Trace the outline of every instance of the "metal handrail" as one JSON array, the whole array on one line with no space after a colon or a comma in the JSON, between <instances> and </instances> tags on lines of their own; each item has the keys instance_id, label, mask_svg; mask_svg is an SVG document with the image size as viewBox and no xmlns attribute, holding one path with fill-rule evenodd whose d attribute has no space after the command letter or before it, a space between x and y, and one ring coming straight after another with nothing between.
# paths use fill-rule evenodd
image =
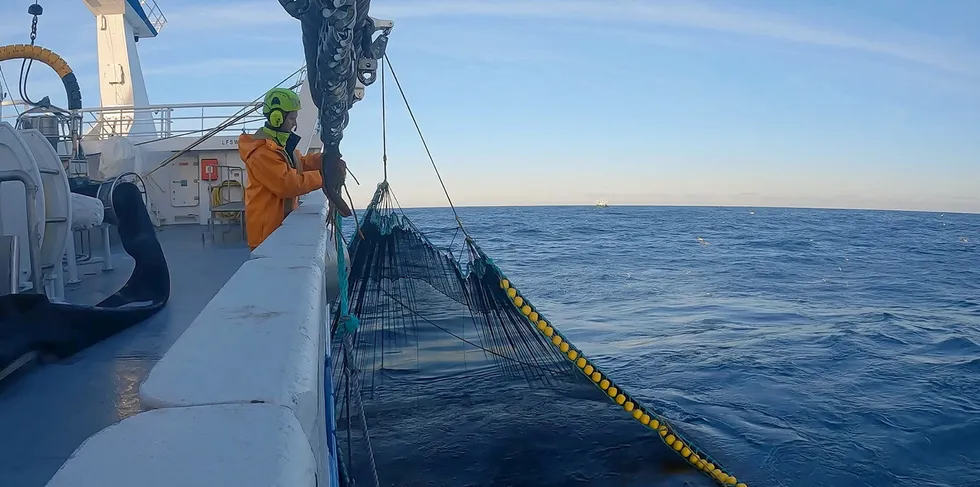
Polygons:
<instances>
[{"instance_id":1,"label":"metal handrail","mask_svg":"<svg viewBox=\"0 0 980 487\"><path fill-rule=\"evenodd\" d=\"M132 105L122 105L86 108L82 108L81 111L86 112L93 112L115 110L124 110L147 111L168 109L191 108L230 108L261 104L261 102L251 103L253 102L221 102L199 103L159 104L152 104L141 107L136 107ZM2 106L14 106L30 108L28 104L22 100L16 99L9 99L2 102ZM10 116L6 116L3 118L15 118Z\"/></svg>"},{"instance_id":2,"label":"metal handrail","mask_svg":"<svg viewBox=\"0 0 980 487\"><path fill-rule=\"evenodd\" d=\"M147 111L169 109L194 108L229 108L247 106L255 106L261 104L261 102L254 103L250 102L213 102L209 103L190 103L168 104L153 104L140 107L129 105L110 106L94 108L83 108L82 111L87 111L92 112L110 110L126 110Z\"/></svg>"},{"instance_id":3,"label":"metal handrail","mask_svg":"<svg viewBox=\"0 0 980 487\"><path fill-rule=\"evenodd\" d=\"M167 20L155 0L140 0L140 5L142 6L147 18L158 34L166 24Z\"/></svg>"},{"instance_id":4,"label":"metal handrail","mask_svg":"<svg viewBox=\"0 0 980 487\"><path fill-rule=\"evenodd\" d=\"M228 112L235 111L239 112L258 106L259 101L225 102L158 104L137 107L130 105L107 106L92 108L84 108L78 111L81 118L82 140L102 140L115 135L123 128L128 135L139 137L170 138L184 134L188 135L197 134L219 125L228 119L231 113L220 113L224 108ZM259 116L248 116L215 135L229 135L239 131L251 129L263 119ZM279 84L293 80L294 89L302 86L307 74L307 70L304 65ZM151 133L148 128L132 130L137 121L149 122L154 126ZM17 105L27 109L31 107L20 100L3 101L3 105ZM15 120L19 114L0 114L0 121ZM200 111L194 114L177 114L176 111ZM209 110L215 110L219 113L208 113Z\"/></svg>"},{"instance_id":5,"label":"metal handrail","mask_svg":"<svg viewBox=\"0 0 980 487\"><path fill-rule=\"evenodd\" d=\"M75 111L82 141L103 140L121 133L136 137L147 137L153 139L172 138L184 135L198 135L217 127L222 127L219 131L208 136L234 135L243 131L253 130L263 123L263 117L257 114L238 117L242 113L251 112L262 102L256 100L245 102L223 102L156 104L138 107L129 105L106 106L94 108L85 108ZM301 88L308 71L303 66L285 78L279 85L295 80L290 84L293 89ZM15 121L21 114L0 114L0 121ZM31 107L20 100L3 101L3 105L21 105L26 109ZM235 123L227 124L228 119L237 118ZM59 141L68 141L63 137Z\"/></svg>"},{"instance_id":6,"label":"metal handrail","mask_svg":"<svg viewBox=\"0 0 980 487\"><path fill-rule=\"evenodd\" d=\"M171 137L198 133L220 124L228 119L232 112L256 106L260 103L246 102L213 102L200 104L184 103L167 105L163 104L140 107L126 106L87 108L78 111L82 118L82 140L102 140L118 133L115 127L130 126L138 119L146 120L153 124L153 129L128 129L129 136ZM221 133L233 133L252 128L262 123L263 119L260 114L247 116ZM13 123L18 117L12 114L0 116L0 121L9 121Z\"/></svg>"}]
</instances>

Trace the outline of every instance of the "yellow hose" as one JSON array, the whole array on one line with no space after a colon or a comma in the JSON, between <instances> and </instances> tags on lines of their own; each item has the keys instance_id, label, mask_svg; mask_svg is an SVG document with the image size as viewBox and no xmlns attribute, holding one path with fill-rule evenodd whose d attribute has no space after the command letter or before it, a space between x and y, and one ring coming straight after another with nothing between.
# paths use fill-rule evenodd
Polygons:
<instances>
[{"instance_id":1,"label":"yellow hose","mask_svg":"<svg viewBox=\"0 0 980 487\"><path fill-rule=\"evenodd\" d=\"M235 180L227 180L212 188L211 193L211 206L214 207L231 202L222 196L222 189L227 188L242 188L242 184ZM228 220L240 221L241 217L241 212L217 212L215 216Z\"/></svg>"},{"instance_id":2,"label":"yellow hose","mask_svg":"<svg viewBox=\"0 0 980 487\"><path fill-rule=\"evenodd\" d=\"M15 45L0 46L0 62L13 59L32 59L47 65L53 69L61 79L65 87L68 100L68 109L77 110L82 108L80 89L76 78L72 70L66 61L51 50L37 46L25 44L13 44Z\"/></svg>"}]
</instances>

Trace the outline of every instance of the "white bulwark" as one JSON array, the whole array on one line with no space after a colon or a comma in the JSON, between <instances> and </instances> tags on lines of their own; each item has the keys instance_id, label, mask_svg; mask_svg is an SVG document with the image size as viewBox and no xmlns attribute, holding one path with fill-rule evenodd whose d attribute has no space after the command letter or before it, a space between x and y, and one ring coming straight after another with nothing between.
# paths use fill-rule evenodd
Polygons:
<instances>
[{"instance_id":1,"label":"white bulwark","mask_svg":"<svg viewBox=\"0 0 980 487\"><path fill-rule=\"evenodd\" d=\"M289 215L283 225L252 253L252 257L236 272L152 370L139 391L143 412L106 428L84 442L50 480L47 487L128 487L135 484L156 487L212 487L220 485L243 487L326 487L336 480L336 452L330 451L327 434L334 431L332 418L326 415L328 404L325 364L329 357L330 296L324 275L337 273L332 229L325 226L326 200L319 191L303 197L300 208Z\"/></svg>"}]
</instances>

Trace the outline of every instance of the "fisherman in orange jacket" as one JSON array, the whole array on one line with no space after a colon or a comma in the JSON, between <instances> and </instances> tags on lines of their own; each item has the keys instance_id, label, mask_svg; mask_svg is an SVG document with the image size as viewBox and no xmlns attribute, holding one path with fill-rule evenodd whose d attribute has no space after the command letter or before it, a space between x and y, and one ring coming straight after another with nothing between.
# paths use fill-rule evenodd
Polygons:
<instances>
[{"instance_id":1,"label":"fisherman in orange jacket","mask_svg":"<svg viewBox=\"0 0 980 487\"><path fill-rule=\"evenodd\" d=\"M302 155L295 149L301 137L294 133L300 102L298 95L290 89L276 88L266 93L262 110L266 120L265 125L253 134L242 134L239 138L239 151L246 168L247 180L245 191L245 214L249 247L253 250L281 225L284 219L298 205L298 197L323 187L323 163L321 153ZM336 185L335 179L344 177L343 161L339 159L328 165L327 178L330 187Z\"/></svg>"}]
</instances>

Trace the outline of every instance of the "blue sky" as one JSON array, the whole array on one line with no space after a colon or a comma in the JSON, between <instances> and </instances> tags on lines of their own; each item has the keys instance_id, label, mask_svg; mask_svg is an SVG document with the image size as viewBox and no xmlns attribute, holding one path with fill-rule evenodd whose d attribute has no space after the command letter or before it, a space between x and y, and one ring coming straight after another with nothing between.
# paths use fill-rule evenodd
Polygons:
<instances>
[{"instance_id":1,"label":"blue sky","mask_svg":"<svg viewBox=\"0 0 980 487\"><path fill-rule=\"evenodd\" d=\"M980 29L980 1L923 2L910 0L732 1L701 2L538 0L373 0L372 15L396 20L388 50L456 204L590 204L601 197L613 204L698 204L889 208L980 212ZM139 42L151 103L251 100L303 63L298 23L284 13L276 0L216 1L172 0L159 2L169 21L159 37ZM62 54L79 74L86 106L98 103L94 18L79 0L47 0L37 42ZM389 179L403 205L442 205L445 199L395 91L389 86ZM381 176L380 85L376 84L353 110L344 145L346 160L363 185L351 190L362 205ZM30 23L26 0L0 3L0 43L27 42ZM50 93L55 101L64 98L52 72L34 69L32 97ZM19 62L0 64L9 82L15 82Z\"/></svg>"}]
</instances>

